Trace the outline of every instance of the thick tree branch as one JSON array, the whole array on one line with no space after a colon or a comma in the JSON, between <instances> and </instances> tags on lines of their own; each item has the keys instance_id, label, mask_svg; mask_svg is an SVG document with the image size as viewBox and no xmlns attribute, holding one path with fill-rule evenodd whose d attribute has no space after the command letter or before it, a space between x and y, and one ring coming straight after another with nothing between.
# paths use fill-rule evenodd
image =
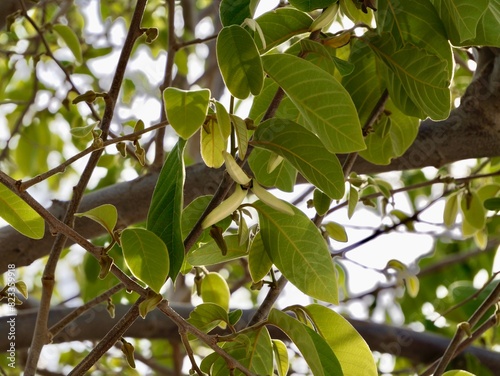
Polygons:
<instances>
[{"instance_id":1,"label":"thick tree branch","mask_svg":"<svg viewBox=\"0 0 500 376\"><path fill-rule=\"evenodd\" d=\"M348 319L351 323L367 342L371 350L405 357L416 363L431 363L438 356L444 352L449 342L447 338L433 334L417 332L408 329L352 319ZM123 315L131 308L127 306L116 306L116 319L111 319L105 305L99 305L88 311L73 322L54 338L54 343L89 340L94 341L100 340L103 334L109 331ZM156 310L148 314L145 320L137 320L123 336L127 337L157 339L167 339L174 342L180 341L177 325L160 312ZM16 318L16 350L27 348L33 331L36 314L36 310L28 310L17 314ZM461 356L468 354L475 356L481 363L493 370L500 370L500 358L496 352L489 351L478 347L469 346ZM50 313L49 324L54 324L74 309L72 308L53 308ZM179 305L171 304L171 307L183 317L187 318L192 309L190 305ZM4 333L8 332L8 317L3 317L0 321L0 332ZM271 334L274 338L286 339L281 332L273 327L269 327ZM0 337L0 351L6 351L9 345L7 337ZM247 323L255 312L254 310L245 310L241 320Z\"/></svg>"},{"instance_id":2,"label":"thick tree branch","mask_svg":"<svg viewBox=\"0 0 500 376\"><path fill-rule=\"evenodd\" d=\"M443 121L435 122L428 119L421 123L417 139L405 154L388 165L373 165L360 158L356 159L352 170L360 174L413 169L429 166L439 167L452 162L467 159L500 156L500 57L495 49L482 49L475 79L462 98L462 105L451 112L450 117ZM150 200L158 175L153 173L128 182L123 182L89 194L83 200L79 210L84 211L105 203L113 204L118 208L120 227L145 220ZM9 227L0 228L0 272L6 272L8 263L12 263L19 267L29 265L35 260L48 254L54 240L48 232L43 239L37 241L25 238ZM187 167L185 199L186 204L201 195L213 194L219 184L223 171L208 168L201 164L197 164ZM91 238L104 234L103 228L97 224L85 219L76 219L75 229L86 237ZM65 202L55 201L50 210L60 219L65 210Z\"/></svg>"}]
</instances>

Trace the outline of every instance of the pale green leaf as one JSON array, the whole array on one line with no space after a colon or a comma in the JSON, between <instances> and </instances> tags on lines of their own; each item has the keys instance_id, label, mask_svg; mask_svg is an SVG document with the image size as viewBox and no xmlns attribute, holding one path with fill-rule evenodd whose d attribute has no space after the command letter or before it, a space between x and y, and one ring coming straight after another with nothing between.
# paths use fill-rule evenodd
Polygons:
<instances>
[{"instance_id":1,"label":"pale green leaf","mask_svg":"<svg viewBox=\"0 0 500 376\"><path fill-rule=\"evenodd\" d=\"M166 112L169 123L179 136L186 140L192 136L203 124L207 115L210 95L210 91L206 89L187 91L171 87L164 90L163 97L165 104Z\"/></svg>"},{"instance_id":2,"label":"pale green leaf","mask_svg":"<svg viewBox=\"0 0 500 376\"><path fill-rule=\"evenodd\" d=\"M187 321L199 329L206 333L213 329L222 322L228 323L229 321L228 314L226 310L216 304L212 303L203 303L193 308L195 309L191 312Z\"/></svg>"},{"instance_id":3,"label":"pale green leaf","mask_svg":"<svg viewBox=\"0 0 500 376\"><path fill-rule=\"evenodd\" d=\"M340 83L332 76L312 63L294 56L286 54L263 55L262 61L266 72L285 92L329 151L333 153L344 153L362 150L366 147L364 142L356 109L350 96Z\"/></svg>"},{"instance_id":4,"label":"pale green leaf","mask_svg":"<svg viewBox=\"0 0 500 376\"><path fill-rule=\"evenodd\" d=\"M241 27L236 25L231 25L222 29L217 38L216 49L218 65L225 83L228 89L233 96L240 99L244 99L248 97L250 93L254 95L258 95L262 89L264 77L260 55L253 39L247 31Z\"/></svg>"},{"instance_id":5,"label":"pale green leaf","mask_svg":"<svg viewBox=\"0 0 500 376\"><path fill-rule=\"evenodd\" d=\"M384 165L389 164L391 160L400 156L412 145L417 135L420 122L418 118L405 115L390 100L384 105L390 116L382 115L380 119L374 126L374 131L370 133L366 138L367 149L360 152L360 156L372 163Z\"/></svg>"},{"instance_id":6,"label":"pale green leaf","mask_svg":"<svg viewBox=\"0 0 500 376\"><path fill-rule=\"evenodd\" d=\"M219 273L211 272L204 276L201 285L201 297L204 303L213 303L218 305L228 311L229 307L230 291L227 282Z\"/></svg>"},{"instance_id":7,"label":"pale green leaf","mask_svg":"<svg viewBox=\"0 0 500 376\"><path fill-rule=\"evenodd\" d=\"M313 304L305 307L307 313L319 334L324 338L334 353L342 367L343 376L377 376L378 374L376 365L371 351L366 342L356 330L343 316L324 306L317 304Z\"/></svg>"},{"instance_id":8,"label":"pale green leaf","mask_svg":"<svg viewBox=\"0 0 500 376\"><path fill-rule=\"evenodd\" d=\"M154 233L145 229L137 228L128 228L123 231L121 235L121 244L125 261L129 269L135 277L145 283L153 290L158 293L168 277L170 265L168 252L164 242Z\"/></svg>"},{"instance_id":9,"label":"pale green leaf","mask_svg":"<svg viewBox=\"0 0 500 376\"><path fill-rule=\"evenodd\" d=\"M180 138L179 141L169 154L162 168L154 190L147 218L147 229L156 234L165 244L169 252L169 276L174 282L181 268L184 258L184 249L182 232L181 227L181 220L183 204L183 194L185 175L185 170L183 156L186 142Z\"/></svg>"},{"instance_id":10,"label":"pale green leaf","mask_svg":"<svg viewBox=\"0 0 500 376\"><path fill-rule=\"evenodd\" d=\"M253 173L256 180L263 185L269 187L275 187L286 192L292 192L295 186L297 171L288 160L283 160L272 172L268 172L268 163L274 153L266 149L256 148L251 153L248 159L248 163Z\"/></svg>"},{"instance_id":11,"label":"pale green leaf","mask_svg":"<svg viewBox=\"0 0 500 376\"><path fill-rule=\"evenodd\" d=\"M262 240L260 230L255 236L253 240L249 251L248 258L248 266L251 278L254 283L261 281L269 272L272 266L272 261L267 253Z\"/></svg>"},{"instance_id":12,"label":"pale green leaf","mask_svg":"<svg viewBox=\"0 0 500 376\"><path fill-rule=\"evenodd\" d=\"M231 131L231 120L229 115L225 107L220 102L216 101L215 100L216 116L217 120L221 134L223 139L226 140L229 138Z\"/></svg>"},{"instance_id":13,"label":"pale green leaf","mask_svg":"<svg viewBox=\"0 0 500 376\"><path fill-rule=\"evenodd\" d=\"M76 61L81 64L83 60L82 53L81 44L78 38L73 29L66 25L61 24L57 24L52 26L53 30L57 32L57 33L63 40L67 46L71 51L75 57Z\"/></svg>"},{"instance_id":14,"label":"pale green leaf","mask_svg":"<svg viewBox=\"0 0 500 376\"><path fill-rule=\"evenodd\" d=\"M298 348L309 366L313 375L318 376L343 375L342 368L335 354L323 337L305 325L295 319L284 313L275 309L271 309L268 319L268 323L277 327L287 335Z\"/></svg>"},{"instance_id":15,"label":"pale green leaf","mask_svg":"<svg viewBox=\"0 0 500 376\"><path fill-rule=\"evenodd\" d=\"M351 186L349 191L348 204L348 218L350 219L353 215L355 211L359 198L359 193L357 189L352 186Z\"/></svg>"},{"instance_id":16,"label":"pale green leaf","mask_svg":"<svg viewBox=\"0 0 500 376\"><path fill-rule=\"evenodd\" d=\"M254 134L254 146L272 151L288 160L306 179L320 189L331 198L335 199L339 199L343 197L345 188L342 168L335 154L329 152L318 138L303 127L289 120L273 118L261 123Z\"/></svg>"},{"instance_id":17,"label":"pale green leaf","mask_svg":"<svg viewBox=\"0 0 500 376\"><path fill-rule=\"evenodd\" d=\"M227 251L226 255L222 255L220 248L217 246L216 242L212 240L204 244L200 247L196 249L192 249L187 255L187 261L194 266L205 266L218 264L233 260L247 255L246 244L240 245L239 242L238 235L234 234L225 236L224 239L227 247Z\"/></svg>"},{"instance_id":18,"label":"pale green leaf","mask_svg":"<svg viewBox=\"0 0 500 376\"><path fill-rule=\"evenodd\" d=\"M266 47L264 49L263 45L257 35L255 38L256 43L260 50L266 51L275 47L288 40L295 35L304 33L308 31L313 20L309 15L290 7L286 7L284 8L279 8L265 13L257 18L256 21L259 25L265 38Z\"/></svg>"},{"instance_id":19,"label":"pale green leaf","mask_svg":"<svg viewBox=\"0 0 500 376\"><path fill-rule=\"evenodd\" d=\"M406 275L404 279L407 292L410 297L414 298L418 295L419 289L419 280L417 276L413 275Z\"/></svg>"},{"instance_id":20,"label":"pale green leaf","mask_svg":"<svg viewBox=\"0 0 500 376\"><path fill-rule=\"evenodd\" d=\"M231 114L230 116L233 126L234 132L235 132L238 145L238 155L241 160L245 157L248 147L248 130L245 121L239 117Z\"/></svg>"},{"instance_id":21,"label":"pale green leaf","mask_svg":"<svg viewBox=\"0 0 500 376\"><path fill-rule=\"evenodd\" d=\"M86 217L98 223L106 229L108 233L112 235L115 226L117 222L118 215L116 207L110 204L106 204L99 206L82 213L76 213L75 216L80 217Z\"/></svg>"},{"instance_id":22,"label":"pale green leaf","mask_svg":"<svg viewBox=\"0 0 500 376\"><path fill-rule=\"evenodd\" d=\"M201 156L207 167L214 168L218 168L222 166L224 162L222 152L226 150L227 142L227 138L223 137L219 124L215 119L208 119L208 120L203 127L201 127L201 142L200 146L201 152Z\"/></svg>"},{"instance_id":23,"label":"pale green leaf","mask_svg":"<svg viewBox=\"0 0 500 376\"><path fill-rule=\"evenodd\" d=\"M472 373L468 372L464 370L451 370L444 373L443 372L443 376L476 376Z\"/></svg>"},{"instance_id":24,"label":"pale green leaf","mask_svg":"<svg viewBox=\"0 0 500 376\"><path fill-rule=\"evenodd\" d=\"M332 200L326 195L321 191L317 189L315 189L313 195L313 204L317 214L322 216L326 214L331 204Z\"/></svg>"},{"instance_id":25,"label":"pale green leaf","mask_svg":"<svg viewBox=\"0 0 500 376\"><path fill-rule=\"evenodd\" d=\"M478 230L484 228L486 221L486 212L484 207L476 191L469 194L463 194L461 201L461 208L465 221L469 223L472 227Z\"/></svg>"},{"instance_id":26,"label":"pale green leaf","mask_svg":"<svg viewBox=\"0 0 500 376\"><path fill-rule=\"evenodd\" d=\"M252 205L258 210L263 244L273 262L288 280L300 290L311 297L338 305L338 293L335 269L327 245L320 232L307 216L297 208L293 207L295 214L291 216L273 209L259 201Z\"/></svg>"},{"instance_id":27,"label":"pale green leaf","mask_svg":"<svg viewBox=\"0 0 500 376\"><path fill-rule=\"evenodd\" d=\"M85 137L90 134L99 123L95 122L86 126L80 127L70 128L70 133L75 137L81 138Z\"/></svg>"},{"instance_id":28,"label":"pale green leaf","mask_svg":"<svg viewBox=\"0 0 500 376\"><path fill-rule=\"evenodd\" d=\"M338 223L334 222L329 222L324 224L324 227L328 235L328 236L337 241L342 242L346 242L348 241L348 237L346 231L344 227Z\"/></svg>"},{"instance_id":29,"label":"pale green leaf","mask_svg":"<svg viewBox=\"0 0 500 376\"><path fill-rule=\"evenodd\" d=\"M446 200L446 201L443 214L443 221L445 225L447 228L451 228L455 224L459 206L458 195L457 193L452 193Z\"/></svg>"},{"instance_id":30,"label":"pale green leaf","mask_svg":"<svg viewBox=\"0 0 500 376\"><path fill-rule=\"evenodd\" d=\"M45 223L42 217L32 208L18 196L8 189L7 187L0 183L0 217L2 218L17 231L26 236L33 239L39 239L43 238L45 231Z\"/></svg>"},{"instance_id":31,"label":"pale green leaf","mask_svg":"<svg viewBox=\"0 0 500 376\"><path fill-rule=\"evenodd\" d=\"M289 366L289 361L288 352L285 344L281 340L273 339L272 341L273 347L274 357L278 372L278 376L286 376L288 372Z\"/></svg>"}]
</instances>

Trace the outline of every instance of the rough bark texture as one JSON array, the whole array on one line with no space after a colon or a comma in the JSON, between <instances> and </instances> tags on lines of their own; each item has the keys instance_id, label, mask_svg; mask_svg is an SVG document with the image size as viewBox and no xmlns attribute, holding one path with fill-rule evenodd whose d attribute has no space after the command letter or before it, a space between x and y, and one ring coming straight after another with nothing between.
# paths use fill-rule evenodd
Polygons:
<instances>
[{"instance_id":1,"label":"rough bark texture","mask_svg":"<svg viewBox=\"0 0 500 376\"><path fill-rule=\"evenodd\" d=\"M358 157L352 170L361 173L374 173L398 170L414 169L429 166L439 167L452 162L467 159L500 156L500 53L498 49L483 48L480 52L476 77L463 96L461 105L452 111L448 119L437 122L427 119L421 123L417 139L404 155L394 160L388 165L374 165ZM84 211L105 203L113 204L117 207L119 215L119 227L125 227L130 224L145 220L151 197L158 174L149 174L131 181L119 183L88 195L83 199L80 211ZM27 239L9 227L0 228L0 272L6 272L8 264L14 264L18 267L29 265L35 260L48 254L54 239L48 231L42 240ZM185 204L202 195L213 194L219 183L223 171L206 168L203 164L188 166L186 173ZM92 238L104 234L104 228L87 219L77 219L76 230L88 238ZM65 210L65 202L54 202L50 209L56 216L61 217ZM298 183L305 181L299 178Z\"/></svg>"},{"instance_id":2,"label":"rough bark texture","mask_svg":"<svg viewBox=\"0 0 500 376\"><path fill-rule=\"evenodd\" d=\"M415 332L409 329L393 327L388 325L349 319L351 323L366 341L372 350L405 357L417 363L430 363L443 354L449 342L447 338L432 334ZM75 320L53 339L53 343L90 340L99 341L129 309L129 306L116 306L116 319L111 319L104 305L99 305L88 311ZM146 319L137 320L126 333L126 337L156 339L167 339L174 342L180 342L177 326L169 319L159 311L153 311L147 315ZM20 313L15 317L16 323L16 350L28 349L35 322L36 310L28 310ZM497 353L477 347L471 346L463 353L459 357L469 354L477 357L481 364L488 366L492 371L500 370L500 358ZM49 325L54 324L72 311L72 308L53 308L50 316ZM180 305L170 304L181 316L187 318L193 307L189 305ZM272 326L268 326L272 337L288 340L281 331ZM245 310L240 322L245 325L253 315L255 311ZM7 351L9 344L6 335L0 338L0 351ZM7 333L9 328L6 318L0 322L0 332Z\"/></svg>"}]
</instances>

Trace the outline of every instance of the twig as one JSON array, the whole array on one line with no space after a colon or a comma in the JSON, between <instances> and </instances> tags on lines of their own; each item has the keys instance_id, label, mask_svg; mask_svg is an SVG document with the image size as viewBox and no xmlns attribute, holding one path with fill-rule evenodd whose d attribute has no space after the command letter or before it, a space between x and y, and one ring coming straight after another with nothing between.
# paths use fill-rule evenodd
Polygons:
<instances>
[{"instance_id":1,"label":"twig","mask_svg":"<svg viewBox=\"0 0 500 376\"><path fill-rule=\"evenodd\" d=\"M76 376L85 375L86 373L124 334L128 328L132 325L139 316L139 305L144 299L143 297L139 297L138 299L130 309L101 340L92 350L69 374Z\"/></svg>"},{"instance_id":2,"label":"twig","mask_svg":"<svg viewBox=\"0 0 500 376\"><path fill-rule=\"evenodd\" d=\"M95 298L81 306L77 308L54 325L49 328L50 335L53 337L57 335L64 327L81 315L81 314L97 305L106 300L116 293L124 288L124 283L119 283L105 292L101 294Z\"/></svg>"}]
</instances>

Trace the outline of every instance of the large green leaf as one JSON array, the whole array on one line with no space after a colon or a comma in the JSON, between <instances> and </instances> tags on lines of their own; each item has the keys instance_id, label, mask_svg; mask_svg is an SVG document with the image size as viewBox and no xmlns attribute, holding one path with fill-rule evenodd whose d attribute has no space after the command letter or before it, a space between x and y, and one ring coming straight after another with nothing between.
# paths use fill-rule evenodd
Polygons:
<instances>
[{"instance_id":1,"label":"large green leaf","mask_svg":"<svg viewBox=\"0 0 500 376\"><path fill-rule=\"evenodd\" d=\"M317 332L323 337L332 349L341 365L344 376L356 376L360 375L369 376L377 376L378 374L376 365L371 351L366 342L356 330L343 316L324 306L317 304L313 304L305 307L305 311L313 322Z\"/></svg>"},{"instance_id":2,"label":"large green leaf","mask_svg":"<svg viewBox=\"0 0 500 376\"><path fill-rule=\"evenodd\" d=\"M225 27L219 32L216 45L217 61L224 81L228 89L233 96L240 99L244 99L248 97L250 93L254 95L258 95L262 89L264 77L260 55L253 39L247 31L241 27L236 25Z\"/></svg>"},{"instance_id":3,"label":"large green leaf","mask_svg":"<svg viewBox=\"0 0 500 376\"><path fill-rule=\"evenodd\" d=\"M227 353L237 360L244 366L256 375L272 375L273 371L273 362L272 343L268 331L265 327L252 330L238 335L233 339L222 346ZM203 361L202 365L204 370L210 369L210 375L215 376L228 376L232 375L225 360L218 356L214 356ZM234 375L242 375L242 373L235 371Z\"/></svg>"},{"instance_id":4,"label":"large green leaf","mask_svg":"<svg viewBox=\"0 0 500 376\"><path fill-rule=\"evenodd\" d=\"M227 311L223 308L216 304L212 303L204 303L195 307L193 311L191 312L187 321L201 330L205 332L208 332L217 326L221 322L229 323L229 319Z\"/></svg>"},{"instance_id":5,"label":"large green leaf","mask_svg":"<svg viewBox=\"0 0 500 376\"><path fill-rule=\"evenodd\" d=\"M297 347L308 364L314 376L331 376L329 375L341 376L344 374L340 363L336 356L324 338L304 324L284 313L276 309L272 309L268 318L268 323L277 327L287 335Z\"/></svg>"},{"instance_id":6,"label":"large green leaf","mask_svg":"<svg viewBox=\"0 0 500 376\"><path fill-rule=\"evenodd\" d=\"M82 55L82 51L80 42L77 36L72 28L66 25L61 24L57 24L52 26L53 30L61 37L67 46L71 51L75 57L76 61L81 64L83 60Z\"/></svg>"},{"instance_id":7,"label":"large green leaf","mask_svg":"<svg viewBox=\"0 0 500 376\"><path fill-rule=\"evenodd\" d=\"M393 40L388 33L380 37L372 34L370 36L362 38L384 62L390 69L402 84L406 92L411 99L426 115L435 120L441 120L448 117L451 107L451 96L449 88L449 66L447 61L427 51L412 44L408 43L401 49L395 49L395 45Z\"/></svg>"},{"instance_id":8,"label":"large green leaf","mask_svg":"<svg viewBox=\"0 0 500 376\"><path fill-rule=\"evenodd\" d=\"M147 218L147 229L159 236L165 244L169 252L170 264L170 269L169 276L174 281L181 268L184 258L184 251L183 238L181 228L181 219L183 204L183 192L185 176L185 170L183 158L183 153L186 142L180 138L179 141L169 154L160 173L157 183L154 190Z\"/></svg>"},{"instance_id":9,"label":"large green leaf","mask_svg":"<svg viewBox=\"0 0 500 376\"><path fill-rule=\"evenodd\" d=\"M190 138L203 124L207 114L210 95L210 91L207 89L187 91L171 87L168 87L163 94L167 116L171 125L178 135L184 139Z\"/></svg>"},{"instance_id":10,"label":"large green leaf","mask_svg":"<svg viewBox=\"0 0 500 376\"><path fill-rule=\"evenodd\" d=\"M258 182L267 187L275 187L286 192L292 192L296 183L297 170L293 167L291 163L284 159L275 169L268 173L268 164L272 154L272 152L265 149L258 148L253 150L248 159L249 166Z\"/></svg>"},{"instance_id":11,"label":"large green leaf","mask_svg":"<svg viewBox=\"0 0 500 376\"><path fill-rule=\"evenodd\" d=\"M464 41L459 45L463 46L480 45L500 47L500 33L498 33L498 25L500 22L500 0L489 0L487 8L480 20L477 26L476 34L475 38Z\"/></svg>"},{"instance_id":12,"label":"large green leaf","mask_svg":"<svg viewBox=\"0 0 500 376\"><path fill-rule=\"evenodd\" d=\"M165 244L158 236L149 230L138 228L130 228L124 230L121 235L121 242L124 258L129 269L135 277L145 283L153 290L158 293L165 282L169 273L170 262L169 261L169 253Z\"/></svg>"},{"instance_id":13,"label":"large green leaf","mask_svg":"<svg viewBox=\"0 0 500 376\"><path fill-rule=\"evenodd\" d=\"M258 210L262 241L272 261L289 281L300 290L311 297L338 305L338 294L336 274L329 250L320 232L310 219L299 209L293 208L295 214L291 216L273 209L257 200L253 205Z\"/></svg>"},{"instance_id":14,"label":"large green leaf","mask_svg":"<svg viewBox=\"0 0 500 376\"><path fill-rule=\"evenodd\" d=\"M244 22L245 18L252 18L256 8L260 0L222 0L220 3L219 13L222 25L224 26L235 25L233 24L239 25Z\"/></svg>"},{"instance_id":15,"label":"large green leaf","mask_svg":"<svg viewBox=\"0 0 500 376\"><path fill-rule=\"evenodd\" d=\"M24 201L5 186L0 183L0 216L16 230L26 236L35 239L40 239L44 236L45 228L45 223L42 217Z\"/></svg>"},{"instance_id":16,"label":"large green leaf","mask_svg":"<svg viewBox=\"0 0 500 376\"><path fill-rule=\"evenodd\" d=\"M256 21L260 27L264 36L266 46L265 49L257 33L255 33L255 41L260 50L266 51L277 46L286 41L295 35L307 32L313 20L309 15L305 13L292 8L286 7L288 8L279 8L265 13L256 19Z\"/></svg>"},{"instance_id":17,"label":"large green leaf","mask_svg":"<svg viewBox=\"0 0 500 376\"><path fill-rule=\"evenodd\" d=\"M375 164L389 164L393 158L401 156L411 145L417 136L419 125L419 119L414 117L406 116L389 100L385 107L391 115L383 115L374 127L374 131L366 137L367 149L360 152L360 155L365 159Z\"/></svg>"},{"instance_id":18,"label":"large green leaf","mask_svg":"<svg viewBox=\"0 0 500 376\"><path fill-rule=\"evenodd\" d=\"M286 54L264 55L262 59L265 71L284 91L298 109L329 151L333 153L344 153L364 150L365 146L356 109L350 96L341 84L332 76L312 63L294 56Z\"/></svg>"},{"instance_id":19,"label":"large green leaf","mask_svg":"<svg viewBox=\"0 0 500 376\"><path fill-rule=\"evenodd\" d=\"M238 235L236 234L224 236L224 238L227 248L227 252L224 256L219 247L214 240L211 240L196 249L192 249L187 255L187 261L194 266L204 266L213 265L230 261L247 255L246 243L242 245L239 244Z\"/></svg>"},{"instance_id":20,"label":"large green leaf","mask_svg":"<svg viewBox=\"0 0 500 376\"><path fill-rule=\"evenodd\" d=\"M378 22L377 27L378 32L384 35L391 35L398 49L409 43L439 57L447 62L446 73L447 71L447 79L451 80L454 66L452 52L445 28L436 10L429 0L423 0L416 2L410 2L402 0L390 0L378 3L378 10L375 14Z\"/></svg>"},{"instance_id":21,"label":"large green leaf","mask_svg":"<svg viewBox=\"0 0 500 376\"><path fill-rule=\"evenodd\" d=\"M329 152L318 138L303 127L289 120L273 118L261 123L254 135L254 146L267 149L272 151L288 160L306 179L319 188L330 197L335 199L339 199L343 197L345 188L342 168L335 154Z\"/></svg>"},{"instance_id":22,"label":"large green leaf","mask_svg":"<svg viewBox=\"0 0 500 376\"><path fill-rule=\"evenodd\" d=\"M256 283L260 281L268 274L271 269L273 263L265 249L262 239L260 231L255 235L253 240L249 251L248 258L248 266L252 281Z\"/></svg>"},{"instance_id":23,"label":"large green leaf","mask_svg":"<svg viewBox=\"0 0 500 376\"><path fill-rule=\"evenodd\" d=\"M431 0L444 24L448 34L448 37L453 45L457 45L466 40L475 39L477 27L490 2L489 0L478 0L474 1L462 0Z\"/></svg>"}]
</instances>

